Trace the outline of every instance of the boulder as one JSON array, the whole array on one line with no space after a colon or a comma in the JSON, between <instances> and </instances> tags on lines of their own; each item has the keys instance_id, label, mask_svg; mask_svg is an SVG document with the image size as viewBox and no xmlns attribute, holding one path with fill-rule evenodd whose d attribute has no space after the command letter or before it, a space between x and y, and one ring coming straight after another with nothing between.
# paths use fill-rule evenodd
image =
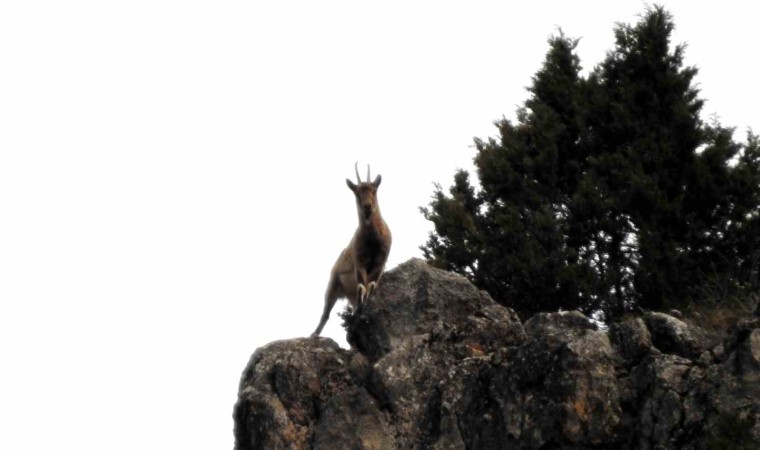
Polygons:
<instances>
[{"instance_id":1,"label":"boulder","mask_svg":"<svg viewBox=\"0 0 760 450\"><path fill-rule=\"evenodd\" d=\"M381 282L373 297L354 314L346 318L348 334L347 339L351 345L374 361L395 349L414 336L429 335L452 340L483 352L521 342L526 337L523 328L515 312L496 303L487 293L476 288L463 276L430 267L423 260L413 259L382 275Z\"/></svg>"},{"instance_id":2,"label":"boulder","mask_svg":"<svg viewBox=\"0 0 760 450\"><path fill-rule=\"evenodd\" d=\"M615 374L614 353L607 334L597 329L591 321L578 312L561 313L540 313L524 324L529 337L526 343L512 350L508 358L500 364L495 373L491 389L499 405L511 446L518 448L531 448L590 447L616 442L621 416L620 397Z\"/></svg>"},{"instance_id":3,"label":"boulder","mask_svg":"<svg viewBox=\"0 0 760 450\"><path fill-rule=\"evenodd\" d=\"M610 339L621 356L626 366L631 367L637 364L646 356L659 351L653 347L651 335L647 327L641 318L634 319L614 324L610 327L609 333Z\"/></svg>"},{"instance_id":4,"label":"boulder","mask_svg":"<svg viewBox=\"0 0 760 450\"><path fill-rule=\"evenodd\" d=\"M697 335L686 323L679 319L667 314L656 312L651 312L644 315L644 321L651 335L653 345L662 352L670 354L674 354L691 359L698 359L702 353L707 349L704 343L701 342Z\"/></svg>"},{"instance_id":5,"label":"boulder","mask_svg":"<svg viewBox=\"0 0 760 450\"><path fill-rule=\"evenodd\" d=\"M393 439L387 415L380 407L378 400L366 389L369 364L361 354L341 349L333 340L321 338L305 338L270 343L253 354L241 378L237 403L234 413L235 448L239 450L257 449L346 448L380 449L393 448Z\"/></svg>"},{"instance_id":6,"label":"boulder","mask_svg":"<svg viewBox=\"0 0 760 450\"><path fill-rule=\"evenodd\" d=\"M459 275L432 268L420 260L411 260L386 273L370 301L344 320L351 349L343 349L327 338L304 338L273 342L255 351L243 373L234 412L236 450L261 449L574 449L655 449L760 448L760 319L745 319L732 329L721 345L707 352L694 329L671 315L652 313L601 329L580 312L539 313L522 323L513 310L498 304Z\"/></svg>"}]
</instances>

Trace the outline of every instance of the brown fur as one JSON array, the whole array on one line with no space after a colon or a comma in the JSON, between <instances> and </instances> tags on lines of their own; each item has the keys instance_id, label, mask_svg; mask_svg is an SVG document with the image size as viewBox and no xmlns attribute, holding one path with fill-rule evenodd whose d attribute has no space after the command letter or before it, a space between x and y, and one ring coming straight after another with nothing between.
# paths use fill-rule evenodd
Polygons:
<instances>
[{"instance_id":1,"label":"brown fur","mask_svg":"<svg viewBox=\"0 0 760 450\"><path fill-rule=\"evenodd\" d=\"M369 182L369 169L367 182L360 182L357 172L358 186L346 179L348 187L355 194L359 225L347 247L343 250L333 266L325 295L325 303L323 313L318 326L311 336L319 336L328 319L335 302L340 298L347 298L354 310L369 298L379 281L389 254L392 240L391 233L381 214L377 201L377 190L382 179L379 174L373 182Z\"/></svg>"}]
</instances>

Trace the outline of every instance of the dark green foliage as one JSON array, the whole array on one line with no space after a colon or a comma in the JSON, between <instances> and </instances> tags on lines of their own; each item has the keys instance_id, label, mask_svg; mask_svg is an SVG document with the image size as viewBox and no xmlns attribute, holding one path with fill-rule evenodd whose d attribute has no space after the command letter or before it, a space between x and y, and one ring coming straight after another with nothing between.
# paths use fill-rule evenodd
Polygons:
<instances>
[{"instance_id":1,"label":"dark green foliage","mask_svg":"<svg viewBox=\"0 0 760 450\"><path fill-rule=\"evenodd\" d=\"M680 216L682 203L688 194L687 177L694 164L697 149L704 139L698 114L703 102L697 98L697 90L690 86L697 69L682 67L683 46L670 51L670 35L674 27L670 16L661 9L653 9L635 26L620 26L616 31L616 45L592 78L598 89L598 100L593 106L591 124L594 141L594 169L612 204L608 210L611 242L608 249L616 303L608 305L613 315L619 315L637 299L645 307L660 308L665 300L682 297L679 290L682 261L680 255L682 236L688 227Z\"/></svg>"},{"instance_id":2,"label":"dark green foliage","mask_svg":"<svg viewBox=\"0 0 760 450\"><path fill-rule=\"evenodd\" d=\"M426 258L434 265L464 274L498 301L525 313L562 308L603 311L609 320L637 306L652 309L698 301L714 294L713 286L720 285L737 295L758 288L757 271L760 260L760 148L757 136L750 134L745 145L733 142L733 131L715 123L704 125L699 116L703 103L693 82L697 69L683 66L684 47L669 44L674 25L672 17L659 6L649 10L635 26L621 25L616 28L616 46L588 77L581 76L581 67L575 49L578 42L561 34L550 39L548 53L529 90L530 94L515 123L505 119L497 122L498 137L475 141L478 154L474 157L481 188L475 191L466 172L459 171L447 196L439 186L429 207L421 210L436 228L422 249Z\"/></svg>"},{"instance_id":3,"label":"dark green foliage","mask_svg":"<svg viewBox=\"0 0 760 450\"><path fill-rule=\"evenodd\" d=\"M435 265L464 274L502 303L507 303L522 311L534 311L554 307L556 297L579 300L564 303L569 307L582 306L587 286L583 284L592 273L580 260L575 249L565 242L569 232L567 228L568 192L576 189L577 180L585 165L584 150L578 143L580 134L585 127L585 86L579 76L580 68L578 58L573 52L576 42L562 36L550 40L550 50L543 67L534 79L531 98L520 113L519 125L505 119L496 124L500 132L499 139L476 140L478 154L475 160L482 189L476 194L465 172L458 172L448 198L439 187L429 208L422 210L426 218L434 223L435 229L423 250L425 257Z\"/></svg>"}]
</instances>

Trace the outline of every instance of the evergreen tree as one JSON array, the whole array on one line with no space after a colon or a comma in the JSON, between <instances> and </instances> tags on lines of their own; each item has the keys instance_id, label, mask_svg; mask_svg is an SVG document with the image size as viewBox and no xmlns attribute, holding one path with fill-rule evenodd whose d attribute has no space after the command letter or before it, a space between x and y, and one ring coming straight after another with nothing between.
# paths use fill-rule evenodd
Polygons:
<instances>
[{"instance_id":1,"label":"evergreen tree","mask_svg":"<svg viewBox=\"0 0 760 450\"><path fill-rule=\"evenodd\" d=\"M733 142L733 131L716 123L705 125L699 116L703 103L692 81L698 70L683 65L684 47L669 44L675 22L661 6L649 9L637 24L617 26L615 47L587 78L580 77L581 67L575 51L577 42L561 34L550 39L548 53L529 90L530 96L514 122L504 119L497 122L498 138L476 139L475 165L482 189L474 190L465 171L458 172L448 197L439 186L429 207L422 212L436 226L422 250L426 258L436 265L462 273L501 302L525 313L563 308L603 311L609 321L637 306L652 309L683 304L716 296L716 289L737 294L758 289L760 234L760 146L758 137L750 133L745 144Z\"/></svg>"},{"instance_id":2,"label":"evergreen tree","mask_svg":"<svg viewBox=\"0 0 760 450\"><path fill-rule=\"evenodd\" d=\"M481 235L481 226L482 218L478 212L483 201L476 195L474 189L469 182L469 174L461 170L455 174L455 181L450 190L451 197L445 196L438 184L431 205L431 209L421 208L423 215L435 224L435 232L431 233L427 246L422 248L425 258L437 267L465 275L474 281L476 276L480 274L478 269L485 242Z\"/></svg>"},{"instance_id":3,"label":"evergreen tree","mask_svg":"<svg viewBox=\"0 0 760 450\"><path fill-rule=\"evenodd\" d=\"M617 305L612 308L615 316L621 313L638 301L642 306L656 308L662 306L662 300L679 298L683 263L681 259L683 238L688 229L681 215L687 182L698 148L704 141L699 114L702 104L692 83L697 69L683 66L683 46L678 46L671 52L670 38L674 25L671 16L659 6L649 11L636 26L622 25L615 30L616 46L597 70L594 78L600 89L599 102L592 108L590 124L594 133L593 160L594 172L610 199L611 206L606 212L610 220L605 234L609 237L608 253Z\"/></svg>"},{"instance_id":4,"label":"evergreen tree","mask_svg":"<svg viewBox=\"0 0 760 450\"><path fill-rule=\"evenodd\" d=\"M736 205L724 234L729 238L735 253L734 257L738 262L737 272L734 277L742 285L745 292L749 291L756 296L760 296L760 138L750 131L738 158L738 163L733 170L732 182L735 187L733 196L736 200Z\"/></svg>"},{"instance_id":5,"label":"evergreen tree","mask_svg":"<svg viewBox=\"0 0 760 450\"><path fill-rule=\"evenodd\" d=\"M732 141L732 130L714 126L708 128L710 143L699 156L697 169L690 187L694 195L686 206L692 226L688 238L688 248L693 249L693 257L697 278L691 285L690 299L697 301L715 301L715 298L747 298L749 293L759 293L758 270L760 266L760 147L757 136L750 132L744 145ZM712 208L704 208L701 203L708 203ZM730 164L723 163L730 159Z\"/></svg>"},{"instance_id":6,"label":"evergreen tree","mask_svg":"<svg viewBox=\"0 0 760 450\"><path fill-rule=\"evenodd\" d=\"M699 116L703 103L692 83L697 71L694 67L683 67L684 46L677 46L671 51L670 37L674 28L673 18L662 7L654 7L634 26L620 26L616 31L616 46L596 72L602 99L592 110L589 123L597 140L593 145L596 163L593 172L602 175L613 205L607 212L617 211L626 218L618 224L624 239L616 241L625 248L610 247L610 261L621 258L623 269L615 278L633 281L612 312L616 316L635 304L650 309L682 305L717 293L705 288L719 282L724 285L738 283L736 268L744 251L731 242L737 238L751 208L758 205L751 181L751 162L733 168L731 163L743 147L732 140L732 131L717 124L704 125Z\"/></svg>"},{"instance_id":7,"label":"evergreen tree","mask_svg":"<svg viewBox=\"0 0 760 450\"><path fill-rule=\"evenodd\" d=\"M423 209L426 218L434 223L435 231L422 249L426 258L434 264L466 275L479 286L489 291L496 300L528 313L561 306L557 299L562 298L566 307L583 306L584 274L591 273L580 266L576 250L568 243L564 222L569 198L566 191L573 189L584 160L578 141L584 126L584 86L579 74L581 68L574 50L578 43L561 35L550 40L550 48L542 68L535 76L530 98L521 112L516 125L505 119L498 121L499 139L476 140L478 155L475 160L482 189L477 195L471 187L464 172L457 173L450 197L444 196L439 186L429 209Z\"/></svg>"}]
</instances>

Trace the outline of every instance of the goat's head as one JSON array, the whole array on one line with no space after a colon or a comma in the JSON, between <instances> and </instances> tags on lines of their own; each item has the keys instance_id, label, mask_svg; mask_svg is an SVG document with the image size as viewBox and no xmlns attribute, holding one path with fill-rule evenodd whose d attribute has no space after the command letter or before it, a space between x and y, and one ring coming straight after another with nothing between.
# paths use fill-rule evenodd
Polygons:
<instances>
[{"instance_id":1,"label":"goat's head","mask_svg":"<svg viewBox=\"0 0 760 450\"><path fill-rule=\"evenodd\" d=\"M355 165L356 176L358 184L354 184L350 179L346 179L346 183L355 195L358 211L361 219L365 221L369 220L378 209L377 200L377 190L383 178L378 174L374 181L370 182L370 169L368 164L367 171L367 179L364 183L360 178L358 171L358 161Z\"/></svg>"}]
</instances>

